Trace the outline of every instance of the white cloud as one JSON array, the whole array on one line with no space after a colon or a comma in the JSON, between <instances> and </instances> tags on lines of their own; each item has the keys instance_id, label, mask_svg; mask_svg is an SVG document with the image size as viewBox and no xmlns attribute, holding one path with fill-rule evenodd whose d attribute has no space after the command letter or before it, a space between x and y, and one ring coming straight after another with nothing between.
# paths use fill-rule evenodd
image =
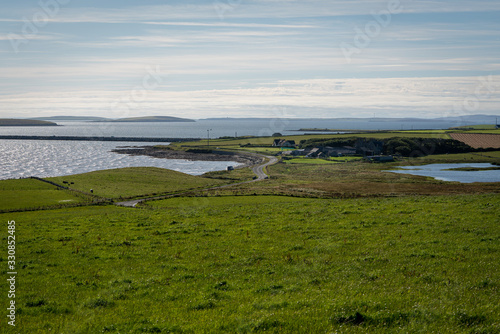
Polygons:
<instances>
[{"instance_id":1,"label":"white cloud","mask_svg":"<svg viewBox=\"0 0 500 334\"><path fill-rule=\"evenodd\" d=\"M487 78L468 77L450 78L412 78L315 80L288 80L271 83L264 83L254 88L184 91L175 91L155 90L147 91L145 100L141 102L132 102L130 90L112 91L37 92L0 96L0 102L5 110L37 111L48 110L57 113L116 116L129 115L174 114L197 118L202 118L208 116L239 116L250 110L263 112L278 108L288 108L290 117L304 117L303 110L316 110L316 112L308 112L307 117L328 117L349 116L350 110L366 111L378 110L377 116L424 117L439 117L458 113L465 114L477 113L496 114L500 105L500 75ZM467 99L476 99L478 104L477 109L473 110L465 109ZM115 103L120 100L129 102Z\"/></svg>"},{"instance_id":2,"label":"white cloud","mask_svg":"<svg viewBox=\"0 0 500 334\"><path fill-rule=\"evenodd\" d=\"M65 37L61 34L39 34L41 33L35 34L20 34L10 33L8 34L4 34L0 35L0 41L5 41L26 40L35 40L50 41L57 40Z\"/></svg>"},{"instance_id":3,"label":"white cloud","mask_svg":"<svg viewBox=\"0 0 500 334\"><path fill-rule=\"evenodd\" d=\"M207 23L195 22L142 22L145 24L153 25L176 26L202 27L209 27L248 28L284 28L291 29L318 28L317 26L311 25L305 25L277 24L270 24L248 23L238 23L216 22Z\"/></svg>"},{"instance_id":4,"label":"white cloud","mask_svg":"<svg viewBox=\"0 0 500 334\"><path fill-rule=\"evenodd\" d=\"M379 11L387 9L390 2L386 0L363 0L337 1L323 0L301 1L266 1L220 1L221 6L216 5L220 2L215 1L205 5L186 5L132 6L125 8L93 8L89 7L71 8L61 6L60 12L54 17L50 18L48 22L71 23L137 23L144 22L149 24L153 21L187 20L191 19L214 20L223 21L227 19L256 18L278 19L283 18L340 16L361 15L369 15L374 11ZM399 0L402 13L436 13L494 11L500 10L500 3L496 1L482 0L471 1L465 0L446 1L446 0L425 1ZM22 22L22 18L9 18L3 17L0 21L7 22Z\"/></svg>"},{"instance_id":5,"label":"white cloud","mask_svg":"<svg viewBox=\"0 0 500 334\"><path fill-rule=\"evenodd\" d=\"M361 27L372 11L387 9L389 0L341 1L311 0L267 0L221 1L227 5L222 12L210 2L200 6L186 4L113 8L62 8L19 54L6 56L2 53L0 65L0 101L3 109L13 113L20 112L51 110L99 114L116 95L125 94L142 80L147 65L160 67L167 78L162 86L148 94L148 98L133 111L141 114L158 113L171 110L188 113L190 117L217 115L226 112L237 114L251 110L261 114L267 108L285 106L294 113L304 110L323 115L326 110L382 110L388 114L408 110L411 114L443 112L473 93L475 78L463 76L472 73L500 74L498 31L500 25L485 14L486 22L480 22L477 15L473 24L456 23L457 16L448 17L444 13L500 10L499 1L444 0L400 1L404 13L443 13L442 15L422 16L416 15L406 22L395 19L347 62L339 46L342 41L354 43L356 23ZM0 19L0 41L8 46L7 29L16 26L21 30L22 19L13 18ZM481 99L481 110L488 113L499 109L498 94ZM350 78L334 79L278 81L282 78L310 78ZM447 78L394 78L402 76L439 76ZM112 27L92 23L120 23L125 25ZM378 76L392 79L372 79Z\"/></svg>"}]
</instances>

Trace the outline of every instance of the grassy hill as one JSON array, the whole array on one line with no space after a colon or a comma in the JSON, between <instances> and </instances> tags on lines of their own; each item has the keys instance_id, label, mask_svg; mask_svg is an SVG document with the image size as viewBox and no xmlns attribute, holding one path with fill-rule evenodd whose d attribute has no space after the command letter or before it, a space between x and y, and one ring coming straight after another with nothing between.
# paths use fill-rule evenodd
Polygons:
<instances>
[{"instance_id":1,"label":"grassy hill","mask_svg":"<svg viewBox=\"0 0 500 334\"><path fill-rule=\"evenodd\" d=\"M80 197L73 193L67 191L61 190L54 186L34 179L23 179L19 180L0 180L0 211L30 210L45 207L53 207L83 203L88 203L90 199Z\"/></svg>"},{"instance_id":2,"label":"grassy hill","mask_svg":"<svg viewBox=\"0 0 500 334\"><path fill-rule=\"evenodd\" d=\"M181 118L168 116L148 116L146 117L138 117L124 118L113 120L111 121L114 122L195 122L194 120L190 119Z\"/></svg>"},{"instance_id":3,"label":"grassy hill","mask_svg":"<svg viewBox=\"0 0 500 334\"><path fill-rule=\"evenodd\" d=\"M107 120L107 118L100 117L84 116L52 116L48 117L43 117L31 118L35 120L56 121L94 121Z\"/></svg>"},{"instance_id":4,"label":"grassy hill","mask_svg":"<svg viewBox=\"0 0 500 334\"><path fill-rule=\"evenodd\" d=\"M0 126L57 126L57 124L52 122L39 120L21 119L0 119Z\"/></svg>"},{"instance_id":5,"label":"grassy hill","mask_svg":"<svg viewBox=\"0 0 500 334\"><path fill-rule=\"evenodd\" d=\"M63 184L63 181L74 182L71 188L87 192L93 189L93 194L99 196L107 198L130 198L142 196L151 196L213 186L222 184L223 181L204 178L170 170L158 168L142 167L127 168L98 171L82 174L67 176L50 178L48 179L59 184Z\"/></svg>"}]
</instances>

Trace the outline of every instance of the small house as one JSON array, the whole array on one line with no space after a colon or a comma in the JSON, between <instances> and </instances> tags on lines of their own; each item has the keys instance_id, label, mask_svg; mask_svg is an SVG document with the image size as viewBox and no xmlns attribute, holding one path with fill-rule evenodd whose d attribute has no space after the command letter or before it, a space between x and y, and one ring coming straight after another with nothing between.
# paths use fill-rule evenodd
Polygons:
<instances>
[{"instance_id":1,"label":"small house","mask_svg":"<svg viewBox=\"0 0 500 334\"><path fill-rule=\"evenodd\" d=\"M296 146L296 144L294 140L279 139L275 139L273 142L272 146L275 147L286 147L295 148Z\"/></svg>"},{"instance_id":2,"label":"small house","mask_svg":"<svg viewBox=\"0 0 500 334\"><path fill-rule=\"evenodd\" d=\"M345 156L352 155L356 154L356 150L354 147L344 146L342 147L325 147L322 151L326 156L333 157L340 157Z\"/></svg>"},{"instance_id":3,"label":"small house","mask_svg":"<svg viewBox=\"0 0 500 334\"><path fill-rule=\"evenodd\" d=\"M306 156L307 158L316 157L320 149L318 148L314 148L309 151L309 152Z\"/></svg>"},{"instance_id":4,"label":"small house","mask_svg":"<svg viewBox=\"0 0 500 334\"><path fill-rule=\"evenodd\" d=\"M291 152L291 155L296 156L304 156L309 152L304 149L297 149L299 150L295 150Z\"/></svg>"}]
</instances>

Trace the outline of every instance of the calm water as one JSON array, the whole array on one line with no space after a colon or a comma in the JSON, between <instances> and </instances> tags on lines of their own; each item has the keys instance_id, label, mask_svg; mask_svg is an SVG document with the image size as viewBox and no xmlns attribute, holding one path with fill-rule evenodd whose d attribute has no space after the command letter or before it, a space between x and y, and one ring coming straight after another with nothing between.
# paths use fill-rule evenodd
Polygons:
<instances>
[{"instance_id":1,"label":"calm water","mask_svg":"<svg viewBox=\"0 0 500 334\"><path fill-rule=\"evenodd\" d=\"M497 167L488 163L462 163L460 164L434 164L419 166L410 166L400 167L406 170L389 170L384 172L416 175L432 177L438 180L447 181L452 181L464 183L485 182L500 182L500 170L470 171L465 171L447 170L447 169L468 167L477 168Z\"/></svg>"},{"instance_id":2,"label":"calm water","mask_svg":"<svg viewBox=\"0 0 500 334\"><path fill-rule=\"evenodd\" d=\"M133 167L156 167L174 170L193 175L199 175L209 171L224 170L229 164L237 167L238 163L232 162L192 161L154 158L145 156L132 156L110 152L113 149L119 146L138 145L137 143L115 142L62 141L5 140L0 140L0 179L7 179L33 176L44 177L61 176L114 168ZM140 143L140 145L155 145L155 143Z\"/></svg>"},{"instance_id":3,"label":"calm water","mask_svg":"<svg viewBox=\"0 0 500 334\"><path fill-rule=\"evenodd\" d=\"M267 120L200 120L196 122L181 123L166 123L162 122L142 123L112 123L90 122L55 122L62 126L56 127L0 127L0 135L20 135L61 136L65 135L74 136L154 137L177 138L207 138L207 130L211 129L210 134L211 138L226 136L269 136L277 132L287 135L300 134L305 132L290 131L303 128L379 130L424 129L439 129L457 126L455 122L379 122L375 121L343 122L332 120L305 120L277 119Z\"/></svg>"}]
</instances>

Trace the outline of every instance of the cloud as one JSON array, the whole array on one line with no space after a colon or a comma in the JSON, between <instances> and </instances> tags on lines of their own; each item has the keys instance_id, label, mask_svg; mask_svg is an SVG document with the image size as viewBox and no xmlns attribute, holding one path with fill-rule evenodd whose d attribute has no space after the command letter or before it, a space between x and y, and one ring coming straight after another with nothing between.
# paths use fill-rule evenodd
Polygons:
<instances>
[{"instance_id":1,"label":"cloud","mask_svg":"<svg viewBox=\"0 0 500 334\"><path fill-rule=\"evenodd\" d=\"M301 25L297 24L293 25L289 24L270 24L248 23L238 23L216 22L207 23L197 22L142 22L142 23L150 25L178 26L199 27L213 27L236 28L275 28L279 29L283 28L290 29L301 29L318 28L318 26L310 25Z\"/></svg>"},{"instance_id":2,"label":"cloud","mask_svg":"<svg viewBox=\"0 0 500 334\"><path fill-rule=\"evenodd\" d=\"M144 100L133 102L131 90L113 91L36 92L0 96L0 102L5 110L50 110L55 113L117 116L128 115L173 114L196 118L202 118L208 116L240 116L253 110L253 116L262 116L277 108L287 109L289 117L304 117L303 110L308 110L308 117L338 117L350 116L351 111L365 112L377 110L377 116L408 117L436 117L449 115L478 113L497 114L500 101L500 76L480 77L358 79L326 80L287 80L265 83L253 88L218 89L187 91L170 91L161 89L146 91ZM470 100L477 101L477 108L473 110L466 106Z\"/></svg>"},{"instance_id":3,"label":"cloud","mask_svg":"<svg viewBox=\"0 0 500 334\"><path fill-rule=\"evenodd\" d=\"M132 111L140 114L159 113L171 110L193 117L224 114L239 115L251 111L261 116L270 108L286 107L292 115L321 115L377 110L386 114L407 113L416 115L446 112L469 96L474 96L475 75L500 75L498 32L500 25L493 19L494 11L500 11L500 1L401 0L402 12L414 14L395 18L353 56L349 64L339 46L343 42L356 44L356 26L364 28L366 23L374 19L371 14L388 8L389 0L343 1L309 0L259 0L237 1L216 0L197 5L178 2L174 5L148 6L128 6L120 4L121 8L76 7L77 2L61 9L17 55L0 55L0 102L6 113L49 111L100 114L109 103L139 85L146 72L146 66L160 66L167 80ZM22 29L23 15L7 11L0 23L0 41L8 46L8 28ZM498 94L493 94L481 99L480 110L491 113L499 107ZM472 16L473 22L458 22L464 15L445 14L483 12Z\"/></svg>"},{"instance_id":4,"label":"cloud","mask_svg":"<svg viewBox=\"0 0 500 334\"><path fill-rule=\"evenodd\" d=\"M69 23L132 23L161 24L152 21L188 20L190 19L223 21L229 19L240 19L253 18L276 19L334 17L361 15L366 15L387 9L390 2L386 0L363 0L341 1L320 0L302 1L288 1L284 0L272 1L221 1L213 1L208 4L188 4L149 6L132 6L121 8L100 8L86 7L72 8L61 6L60 10L55 17L50 18L48 22ZM446 13L469 12L485 12L500 11L500 3L496 1L480 0L472 2L468 0L460 0L450 1L446 0L422 1L401 0L397 2L402 13ZM22 22L22 18L2 17L0 21L7 22Z\"/></svg>"},{"instance_id":5,"label":"cloud","mask_svg":"<svg viewBox=\"0 0 500 334\"><path fill-rule=\"evenodd\" d=\"M0 40L9 41L20 39L23 40L35 40L52 41L61 39L65 38L65 36L61 34L43 34L39 33L35 34L20 34L10 33L8 34L1 34L0 36Z\"/></svg>"}]
</instances>

